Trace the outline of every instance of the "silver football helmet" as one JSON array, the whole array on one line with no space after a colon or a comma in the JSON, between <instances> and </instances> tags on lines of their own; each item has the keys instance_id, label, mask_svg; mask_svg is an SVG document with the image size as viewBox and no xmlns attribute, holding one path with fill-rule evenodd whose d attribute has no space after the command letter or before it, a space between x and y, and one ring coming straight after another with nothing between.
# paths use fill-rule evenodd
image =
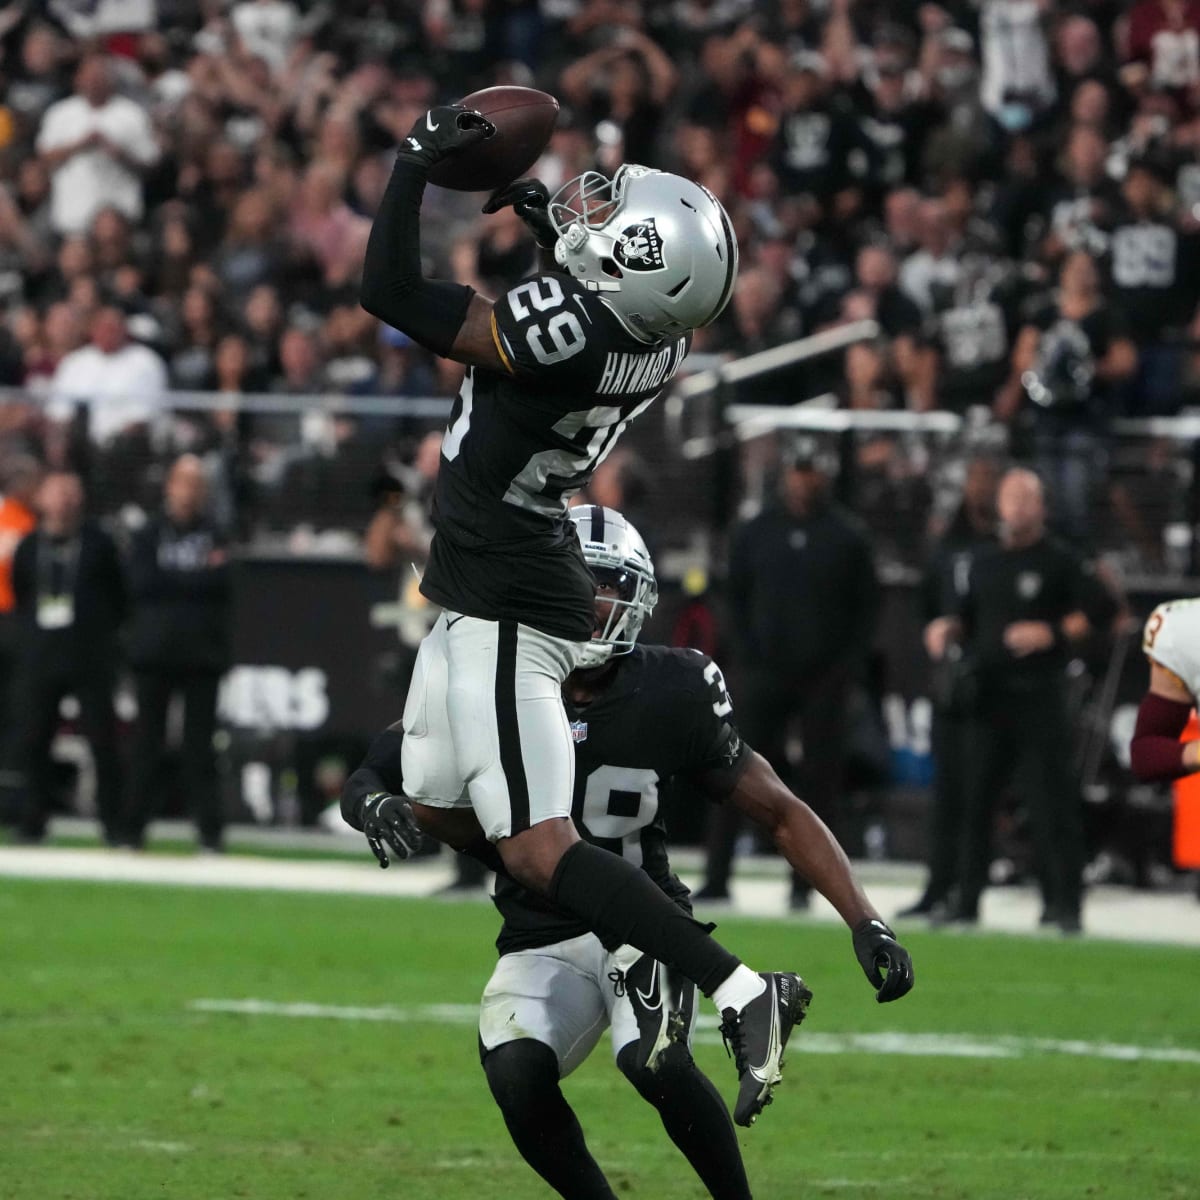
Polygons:
<instances>
[{"instance_id":1,"label":"silver football helmet","mask_svg":"<svg viewBox=\"0 0 1200 1200\"><path fill-rule=\"evenodd\" d=\"M634 338L649 344L708 324L722 312L731 296L738 269L738 247L732 224L723 206L708 189L681 176L627 163L611 179L591 170L564 184L549 201L549 217L559 237L554 250L556 262L602 300Z\"/></svg>"},{"instance_id":2,"label":"silver football helmet","mask_svg":"<svg viewBox=\"0 0 1200 1200\"><path fill-rule=\"evenodd\" d=\"M653 564L641 535L618 511L597 505L580 505L569 510L586 561L598 583L611 585L617 590L604 626L596 631L579 664L584 667L599 667L614 655L628 653L633 649L645 621L657 603L658 593Z\"/></svg>"}]
</instances>

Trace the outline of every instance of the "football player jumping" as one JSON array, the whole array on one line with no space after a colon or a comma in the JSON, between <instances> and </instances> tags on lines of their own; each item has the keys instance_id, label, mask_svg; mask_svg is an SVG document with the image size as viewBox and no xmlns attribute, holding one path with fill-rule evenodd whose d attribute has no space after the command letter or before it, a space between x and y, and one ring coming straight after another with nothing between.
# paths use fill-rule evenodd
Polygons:
<instances>
[{"instance_id":1,"label":"football player jumping","mask_svg":"<svg viewBox=\"0 0 1200 1200\"><path fill-rule=\"evenodd\" d=\"M575 759L560 687L589 645L594 619L592 581L566 516L567 500L584 485L629 422L648 407L687 355L692 329L710 323L727 304L737 273L737 245L728 215L709 190L678 176L626 164L610 179L588 171L550 198L527 180L493 196L488 209L512 202L560 268L523 281L494 303L464 285L423 278L419 238L420 206L431 166L495 133L485 116L458 106L440 106L419 119L401 148L372 229L363 269L361 302L367 310L431 350L469 367L444 440L433 510L434 538L421 590L444 611L420 649L404 711L403 778L410 798L455 805L464 794L509 874L614 945L631 944L657 960L669 962L715 1001L730 1031L741 1083L737 1119L751 1124L779 1079L783 1047L810 996L801 978L791 972L753 973L631 863L603 846L581 839L571 818ZM365 814L368 831L384 832L396 815L386 800Z\"/></svg>"},{"instance_id":2,"label":"football player jumping","mask_svg":"<svg viewBox=\"0 0 1200 1200\"><path fill-rule=\"evenodd\" d=\"M852 929L854 950L880 1001L896 1000L912 987L912 963L860 888L841 849L819 817L787 789L764 758L742 742L718 664L697 651L637 645L639 631L658 599L653 567L639 533L614 510L587 505L570 513L596 583L594 638L562 689L575 743L576 780L571 813L584 839L621 855L685 912L690 912L689 892L671 871L660 801L668 783L713 802L733 804L771 833L787 861L822 892ZM423 829L497 868L496 902L505 920L496 943L501 956L482 998L479 1032L484 1071L514 1141L527 1163L562 1195L573 1200L612 1200L614 1194L588 1150L580 1127L558 1084L590 1054L608 1026L616 1064L660 1115L665 1128L714 1198L744 1200L751 1195L729 1114L715 1087L698 1069L689 1053L696 1014L696 985L630 947L608 948L581 920L509 878L471 811L412 805ZM355 826L381 797L402 797L404 733L398 724L380 734L343 792L342 813ZM644 1041L662 1045L654 1072L642 1066Z\"/></svg>"},{"instance_id":3,"label":"football player jumping","mask_svg":"<svg viewBox=\"0 0 1200 1200\"><path fill-rule=\"evenodd\" d=\"M1150 662L1151 672L1149 686L1140 703L1130 748L1132 771L1145 781L1174 779L1200 770L1200 740L1179 741L1200 695L1200 598L1169 601L1159 605L1148 618L1143 635L1143 650Z\"/></svg>"}]
</instances>

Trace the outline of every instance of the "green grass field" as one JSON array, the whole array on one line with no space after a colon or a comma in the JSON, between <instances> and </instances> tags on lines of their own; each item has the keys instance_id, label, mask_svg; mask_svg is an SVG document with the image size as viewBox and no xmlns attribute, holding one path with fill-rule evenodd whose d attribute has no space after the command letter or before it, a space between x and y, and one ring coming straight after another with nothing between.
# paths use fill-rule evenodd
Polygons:
<instances>
[{"instance_id":1,"label":"green grass field","mask_svg":"<svg viewBox=\"0 0 1200 1200\"><path fill-rule=\"evenodd\" d=\"M0 1195L6 1200L227 1200L550 1198L511 1147L481 1076L470 1014L493 963L494 915L485 904L0 880ZM725 920L721 936L756 966L798 966L816 993L776 1102L741 1140L756 1197L837 1196L914 1200L1115 1197L1143 1200L1200 1196L1195 1160L1200 1116L1200 1048L1195 951L1052 939L911 933L918 988L899 1005L876 1006L842 932L823 924ZM606 1041L566 1084L596 1154L621 1196L691 1200L705 1195L647 1108L613 1068ZM248 1001L369 1009L356 1019L201 1011L196 1001ZM696 1056L730 1099L734 1070L709 1032ZM1097 1057L1098 1042L1160 1051L1158 1060L1111 1048Z\"/></svg>"}]
</instances>

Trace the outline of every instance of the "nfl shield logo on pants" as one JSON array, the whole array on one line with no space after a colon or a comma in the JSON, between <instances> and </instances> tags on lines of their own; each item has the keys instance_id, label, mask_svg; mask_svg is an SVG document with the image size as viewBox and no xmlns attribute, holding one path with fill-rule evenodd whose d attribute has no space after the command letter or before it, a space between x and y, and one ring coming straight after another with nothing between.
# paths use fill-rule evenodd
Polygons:
<instances>
[{"instance_id":1,"label":"nfl shield logo on pants","mask_svg":"<svg viewBox=\"0 0 1200 1200\"><path fill-rule=\"evenodd\" d=\"M572 739L575 744L581 743L587 739L588 733L588 726L587 722L581 721L571 721L570 726Z\"/></svg>"}]
</instances>

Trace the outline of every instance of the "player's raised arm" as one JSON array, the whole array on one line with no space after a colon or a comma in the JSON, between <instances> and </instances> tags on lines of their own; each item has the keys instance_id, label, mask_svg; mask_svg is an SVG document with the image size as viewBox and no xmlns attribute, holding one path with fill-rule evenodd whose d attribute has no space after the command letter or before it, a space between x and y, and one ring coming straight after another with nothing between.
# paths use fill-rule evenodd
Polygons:
<instances>
[{"instance_id":1,"label":"player's raised arm","mask_svg":"<svg viewBox=\"0 0 1200 1200\"><path fill-rule=\"evenodd\" d=\"M824 822L784 784L764 757L750 750L749 759L739 776L729 800L743 813L770 832L778 849L791 867L800 873L833 905L853 933L855 952L881 1003L906 995L913 985L913 970L910 955L899 943L855 879L847 856Z\"/></svg>"},{"instance_id":2,"label":"player's raised arm","mask_svg":"<svg viewBox=\"0 0 1200 1200\"><path fill-rule=\"evenodd\" d=\"M398 150L393 172L371 230L364 262L360 301L364 309L440 356L496 370L506 370L492 333L491 303L466 286L450 281L427 279L422 275L419 226L421 204L430 169L438 162L494 134L494 126L480 114L458 106L437 106L422 116Z\"/></svg>"}]
</instances>

